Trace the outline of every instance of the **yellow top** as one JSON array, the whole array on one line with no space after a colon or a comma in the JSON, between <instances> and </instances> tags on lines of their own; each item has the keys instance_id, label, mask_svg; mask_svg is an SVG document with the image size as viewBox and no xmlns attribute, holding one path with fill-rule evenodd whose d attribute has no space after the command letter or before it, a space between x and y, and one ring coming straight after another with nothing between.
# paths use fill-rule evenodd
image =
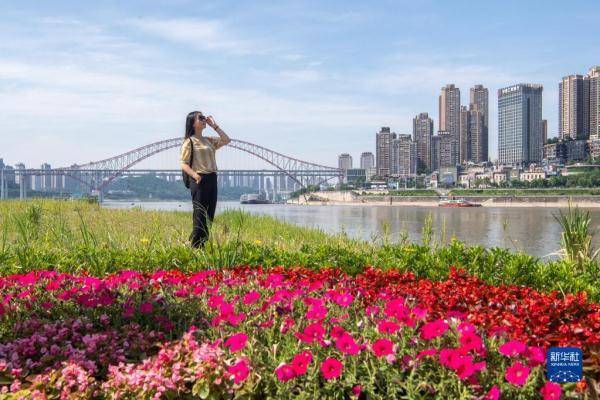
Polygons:
<instances>
[{"instance_id":1,"label":"yellow top","mask_svg":"<svg viewBox=\"0 0 600 400\"><path fill-rule=\"evenodd\" d=\"M215 146L220 139L211 137L201 137L199 140L196 136L192 136L184 141L181 148L180 157L181 164L189 164L191 153L190 139L193 141L194 155L191 168L198 173L209 173L218 171L215 158Z\"/></svg>"}]
</instances>

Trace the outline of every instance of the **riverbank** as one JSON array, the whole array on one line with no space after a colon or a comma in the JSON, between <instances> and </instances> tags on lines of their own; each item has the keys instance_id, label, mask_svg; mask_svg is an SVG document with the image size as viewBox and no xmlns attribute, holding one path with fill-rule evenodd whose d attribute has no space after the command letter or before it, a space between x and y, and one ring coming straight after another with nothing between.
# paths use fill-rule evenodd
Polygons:
<instances>
[{"instance_id":1,"label":"riverbank","mask_svg":"<svg viewBox=\"0 0 600 400\"><path fill-rule=\"evenodd\" d=\"M297 199L290 199L287 204L320 205L388 206L437 207L442 197L430 196L409 196L383 195L359 195L352 191L336 192L327 192L313 192L302 195ZM478 204L484 207L527 207L568 208L569 204L583 208L600 208L600 196L536 196L454 196Z\"/></svg>"},{"instance_id":2,"label":"riverbank","mask_svg":"<svg viewBox=\"0 0 600 400\"><path fill-rule=\"evenodd\" d=\"M152 271L163 269L176 269L187 272L238 265L287 266L301 266L318 269L335 267L353 275L371 267L413 273L416 277L437 280L447 278L455 266L492 284L507 284L526 285L544 292L556 290L562 293L576 293L585 291L589 299L600 300L600 288L596 285L600 270L598 263L590 261L581 266L566 260L543 261L534 256L497 247L488 248L438 236L439 227L428 220L421 226L422 236L409 241L406 236L394 241L386 234L367 240L354 239L343 233L332 235L320 229L301 227L268 216L251 214L237 210L228 210L216 215L211 231L211 239L203 250L191 249L187 241L190 228L191 212L144 211L140 209L109 209L82 202L40 201L0 201L0 272L5 274L45 269L74 273L85 272L91 275L101 276L125 269Z\"/></svg>"}]
</instances>

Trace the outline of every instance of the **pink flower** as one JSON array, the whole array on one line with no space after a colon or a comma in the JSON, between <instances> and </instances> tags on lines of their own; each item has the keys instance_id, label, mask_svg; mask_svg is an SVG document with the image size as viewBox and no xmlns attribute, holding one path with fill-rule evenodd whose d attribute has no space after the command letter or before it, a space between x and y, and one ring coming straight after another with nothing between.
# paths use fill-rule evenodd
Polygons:
<instances>
[{"instance_id":1,"label":"pink flower","mask_svg":"<svg viewBox=\"0 0 600 400\"><path fill-rule=\"evenodd\" d=\"M236 352L244 348L246 344L248 338L246 334L244 333L238 333L230 337L225 341L225 345L228 347L231 352Z\"/></svg>"},{"instance_id":2,"label":"pink flower","mask_svg":"<svg viewBox=\"0 0 600 400\"><path fill-rule=\"evenodd\" d=\"M510 341L505 343L499 347L499 352L504 355L510 357L514 357L521 354L525 351L527 347L525 343L518 341Z\"/></svg>"},{"instance_id":3,"label":"pink flower","mask_svg":"<svg viewBox=\"0 0 600 400\"><path fill-rule=\"evenodd\" d=\"M379 339L373 343L371 347L372 347L373 352L377 357L381 357L393 354L393 346L394 346L393 342L388 339L382 338L383 339Z\"/></svg>"},{"instance_id":4,"label":"pink flower","mask_svg":"<svg viewBox=\"0 0 600 400\"><path fill-rule=\"evenodd\" d=\"M340 293L335 296L334 300L339 306L343 307L347 307L351 304L354 299L354 298L350 293L346 292L342 293Z\"/></svg>"},{"instance_id":5,"label":"pink flower","mask_svg":"<svg viewBox=\"0 0 600 400\"><path fill-rule=\"evenodd\" d=\"M360 347L354 340L350 334L344 332L336 341L336 348L342 352L346 354L354 355L360 352Z\"/></svg>"},{"instance_id":6,"label":"pink flower","mask_svg":"<svg viewBox=\"0 0 600 400\"><path fill-rule=\"evenodd\" d=\"M328 311L326 307L322 305L318 304L320 305L314 305L309 308L306 314L306 318L312 320L322 320L326 318Z\"/></svg>"},{"instance_id":7,"label":"pink flower","mask_svg":"<svg viewBox=\"0 0 600 400\"><path fill-rule=\"evenodd\" d=\"M480 350L483 346L483 342L481 338L477 334L470 332L463 332L460 337L461 346L465 351L474 350Z\"/></svg>"},{"instance_id":8,"label":"pink flower","mask_svg":"<svg viewBox=\"0 0 600 400\"><path fill-rule=\"evenodd\" d=\"M259 292L255 291L250 291L244 296L243 301L244 304L247 305L253 304L260 299L261 295Z\"/></svg>"},{"instance_id":9,"label":"pink flower","mask_svg":"<svg viewBox=\"0 0 600 400\"><path fill-rule=\"evenodd\" d=\"M525 353L527 357L530 366L534 366L544 364L546 360L546 358L544 352L541 348L537 347L528 347Z\"/></svg>"},{"instance_id":10,"label":"pink flower","mask_svg":"<svg viewBox=\"0 0 600 400\"><path fill-rule=\"evenodd\" d=\"M362 392L362 387L360 385L356 385L352 388L352 392L354 396L359 397Z\"/></svg>"},{"instance_id":11,"label":"pink flower","mask_svg":"<svg viewBox=\"0 0 600 400\"><path fill-rule=\"evenodd\" d=\"M153 310L153 306L151 302L147 302L140 304L140 312L143 314L151 314Z\"/></svg>"},{"instance_id":12,"label":"pink flower","mask_svg":"<svg viewBox=\"0 0 600 400\"><path fill-rule=\"evenodd\" d=\"M523 386L526 382L530 372L530 368L523 365L518 361L514 363L514 364L507 368L505 375L506 380L510 383L517 386Z\"/></svg>"},{"instance_id":13,"label":"pink flower","mask_svg":"<svg viewBox=\"0 0 600 400\"><path fill-rule=\"evenodd\" d=\"M384 334L392 334L396 332L400 329L400 326L394 322L389 320L381 320L378 324L378 332Z\"/></svg>"},{"instance_id":14,"label":"pink flower","mask_svg":"<svg viewBox=\"0 0 600 400\"><path fill-rule=\"evenodd\" d=\"M282 382L286 382L292 379L296 376L294 370L291 366L286 364L282 364L275 370L275 374L277 375L278 380Z\"/></svg>"},{"instance_id":15,"label":"pink flower","mask_svg":"<svg viewBox=\"0 0 600 400\"><path fill-rule=\"evenodd\" d=\"M426 324L421 327L421 337L426 340L429 340L438 337L442 335L446 332L448 328L448 324L442 319L437 320L433 321Z\"/></svg>"},{"instance_id":16,"label":"pink flower","mask_svg":"<svg viewBox=\"0 0 600 400\"><path fill-rule=\"evenodd\" d=\"M553 382L547 381L540 391L543 397L543 400L560 400L562 392L561 386L558 384Z\"/></svg>"},{"instance_id":17,"label":"pink flower","mask_svg":"<svg viewBox=\"0 0 600 400\"><path fill-rule=\"evenodd\" d=\"M227 368L228 373L234 378L234 383L237 384L245 380L249 374L249 370L247 362L244 358L235 364Z\"/></svg>"},{"instance_id":18,"label":"pink flower","mask_svg":"<svg viewBox=\"0 0 600 400\"><path fill-rule=\"evenodd\" d=\"M325 360L321 365L320 370L323 376L327 380L334 379L340 376L343 369L343 364L335 358L330 357Z\"/></svg>"},{"instance_id":19,"label":"pink flower","mask_svg":"<svg viewBox=\"0 0 600 400\"><path fill-rule=\"evenodd\" d=\"M416 358L418 359L429 356L433 356L437 354L437 350L435 349L424 349L417 354Z\"/></svg>"},{"instance_id":20,"label":"pink flower","mask_svg":"<svg viewBox=\"0 0 600 400\"><path fill-rule=\"evenodd\" d=\"M483 400L499 400L500 396L500 391L499 389L495 384L490 390L484 397Z\"/></svg>"},{"instance_id":21,"label":"pink flower","mask_svg":"<svg viewBox=\"0 0 600 400\"><path fill-rule=\"evenodd\" d=\"M307 343L311 343L316 340L318 341L322 339L325 333L325 329L319 321L314 323L310 324L305 328L303 332L298 332L294 335L303 342Z\"/></svg>"},{"instance_id":22,"label":"pink flower","mask_svg":"<svg viewBox=\"0 0 600 400\"><path fill-rule=\"evenodd\" d=\"M303 351L295 356L291 363L293 369L296 376L302 375L306 373L308 367L313 359L313 354L309 351Z\"/></svg>"}]
</instances>

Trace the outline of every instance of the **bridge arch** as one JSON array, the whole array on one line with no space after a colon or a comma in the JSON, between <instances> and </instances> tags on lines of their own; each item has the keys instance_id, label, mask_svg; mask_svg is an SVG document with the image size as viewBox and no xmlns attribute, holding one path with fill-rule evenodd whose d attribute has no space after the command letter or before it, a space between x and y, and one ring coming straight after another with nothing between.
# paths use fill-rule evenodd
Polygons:
<instances>
[{"instance_id":1,"label":"bridge arch","mask_svg":"<svg viewBox=\"0 0 600 400\"><path fill-rule=\"evenodd\" d=\"M125 171L142 161L159 153L182 145L184 139L180 137L155 142L106 159L65 168L61 168L68 176L72 175L65 171L106 170L117 171L106 178L96 187L92 187L92 183L87 185L93 189L102 190ZM304 183L294 175L294 171L318 171L329 177L321 182L337 177L342 178L343 170L337 168L301 160L246 141L232 139L228 146L250 154L265 161L288 176L302 187L307 187Z\"/></svg>"}]
</instances>

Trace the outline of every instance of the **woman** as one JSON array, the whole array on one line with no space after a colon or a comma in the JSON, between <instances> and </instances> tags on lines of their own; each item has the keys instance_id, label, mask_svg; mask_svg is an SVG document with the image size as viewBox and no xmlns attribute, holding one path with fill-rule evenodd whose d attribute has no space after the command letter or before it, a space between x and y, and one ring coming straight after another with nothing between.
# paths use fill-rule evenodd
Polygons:
<instances>
[{"instance_id":1,"label":"woman","mask_svg":"<svg viewBox=\"0 0 600 400\"><path fill-rule=\"evenodd\" d=\"M216 150L230 143L230 139L227 135L215 122L212 116L205 117L201 112L195 111L188 114L186 121L186 128L185 135L181 150L181 169L191 177L190 188L193 205L193 230L190 237L192 247L197 248L203 246L209 236L209 223L213 222L217 200L217 167L215 157ZM203 131L208 125L218 133L219 137L211 137L203 136ZM190 166L190 158L192 158L192 162Z\"/></svg>"}]
</instances>

